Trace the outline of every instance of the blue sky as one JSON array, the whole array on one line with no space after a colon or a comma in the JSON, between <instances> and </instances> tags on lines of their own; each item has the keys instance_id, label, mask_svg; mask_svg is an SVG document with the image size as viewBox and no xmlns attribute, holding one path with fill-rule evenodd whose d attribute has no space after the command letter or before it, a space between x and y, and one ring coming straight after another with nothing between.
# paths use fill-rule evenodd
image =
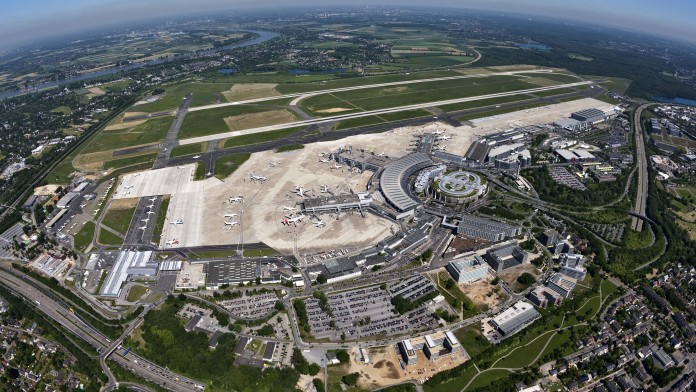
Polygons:
<instances>
[{"instance_id":1,"label":"blue sky","mask_svg":"<svg viewBox=\"0 0 696 392\"><path fill-rule=\"evenodd\" d=\"M224 9L264 7L287 7L293 5L310 5L355 4L359 2L343 0L297 0L291 1L263 0L63 0L0 0L0 34L3 38L0 44L5 46L32 39L59 35L66 32L96 27L100 24L140 19L150 16L163 16ZM434 6L446 6L541 15L608 25L656 34L696 42L696 24L693 19L696 14L696 0L586 0L578 1L556 0L434 0L426 4ZM393 6L404 5L424 5L421 0L382 0L376 3L362 0L358 3Z\"/></svg>"}]
</instances>

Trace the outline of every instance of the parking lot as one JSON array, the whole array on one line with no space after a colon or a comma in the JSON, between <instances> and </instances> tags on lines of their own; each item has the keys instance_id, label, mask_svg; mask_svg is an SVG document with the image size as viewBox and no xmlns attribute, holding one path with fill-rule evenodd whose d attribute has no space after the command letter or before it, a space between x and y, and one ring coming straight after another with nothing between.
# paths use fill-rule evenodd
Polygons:
<instances>
[{"instance_id":1,"label":"parking lot","mask_svg":"<svg viewBox=\"0 0 696 392\"><path fill-rule=\"evenodd\" d=\"M245 318L261 318L271 313L274 309L275 304L279 297L274 293L266 293L268 294L254 295L250 296L246 295L240 298L221 301L219 304L232 313L237 316Z\"/></svg>"}]
</instances>

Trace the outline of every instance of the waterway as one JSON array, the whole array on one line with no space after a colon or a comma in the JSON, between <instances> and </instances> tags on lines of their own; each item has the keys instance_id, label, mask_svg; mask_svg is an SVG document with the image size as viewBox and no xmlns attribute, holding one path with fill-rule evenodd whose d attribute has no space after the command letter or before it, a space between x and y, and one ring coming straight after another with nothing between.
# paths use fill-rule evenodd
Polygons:
<instances>
[{"instance_id":1,"label":"waterway","mask_svg":"<svg viewBox=\"0 0 696 392\"><path fill-rule=\"evenodd\" d=\"M253 33L258 37L242 42L228 45L199 52L182 54L171 57L143 62L129 64L127 65L109 68L93 72L87 73L74 77L56 81L42 83L33 86L28 90L12 91L0 93L0 100L13 97L27 93L33 92L86 80L103 76L112 75L151 65L158 65L169 61L196 56L211 54L221 50L226 50L245 47L260 44L279 36L279 34L274 32L258 30L241 30L241 31Z\"/></svg>"},{"instance_id":2,"label":"waterway","mask_svg":"<svg viewBox=\"0 0 696 392\"><path fill-rule=\"evenodd\" d=\"M692 106L696 107L696 100L692 100L678 97L674 98L661 97L657 96L659 97L654 97L655 100L662 103L676 104Z\"/></svg>"}]
</instances>

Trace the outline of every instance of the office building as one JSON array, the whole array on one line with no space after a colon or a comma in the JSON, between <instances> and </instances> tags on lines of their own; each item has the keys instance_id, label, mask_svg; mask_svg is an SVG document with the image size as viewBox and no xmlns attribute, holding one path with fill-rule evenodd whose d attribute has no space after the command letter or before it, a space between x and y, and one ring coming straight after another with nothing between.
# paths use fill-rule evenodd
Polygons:
<instances>
[{"instance_id":1,"label":"office building","mask_svg":"<svg viewBox=\"0 0 696 392\"><path fill-rule=\"evenodd\" d=\"M474 258L466 260L452 260L447 266L448 271L456 282L461 283L471 283L483 279L488 275L489 267L487 263L479 256L474 256Z\"/></svg>"},{"instance_id":2,"label":"office building","mask_svg":"<svg viewBox=\"0 0 696 392\"><path fill-rule=\"evenodd\" d=\"M500 334L506 337L510 336L520 331L542 316L534 309L533 305L523 301L520 301L515 304L498 315L492 318L489 322Z\"/></svg>"},{"instance_id":3,"label":"office building","mask_svg":"<svg viewBox=\"0 0 696 392\"><path fill-rule=\"evenodd\" d=\"M528 254L516 243L506 245L491 249L486 252L485 259L488 263L496 272L500 272L506 269L528 262Z\"/></svg>"}]
</instances>

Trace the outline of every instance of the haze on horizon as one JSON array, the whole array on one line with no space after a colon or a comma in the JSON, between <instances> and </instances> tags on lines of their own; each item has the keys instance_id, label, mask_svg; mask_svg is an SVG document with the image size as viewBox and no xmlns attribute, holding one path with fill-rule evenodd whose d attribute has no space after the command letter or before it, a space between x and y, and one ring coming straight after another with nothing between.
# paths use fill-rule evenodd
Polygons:
<instances>
[{"instance_id":1,"label":"haze on horizon","mask_svg":"<svg viewBox=\"0 0 696 392\"><path fill-rule=\"evenodd\" d=\"M50 0L25 0L3 5L0 15L0 33L3 38L0 47L8 48L30 42L112 24L213 11L225 11L297 7L304 6L326 7L348 5L352 6L365 5L364 1L347 4L345 0L300 0L289 3L270 0L199 0L194 2L181 0L68 0L61 2ZM665 0L658 2L651 0L585 0L581 4L548 0L437 0L426 5L434 7L445 7L543 16L615 27L696 43L696 26L693 22L693 17L696 13L696 2L685 0ZM424 6L422 2L411 0L384 0L377 4L367 4L382 6Z\"/></svg>"}]
</instances>

